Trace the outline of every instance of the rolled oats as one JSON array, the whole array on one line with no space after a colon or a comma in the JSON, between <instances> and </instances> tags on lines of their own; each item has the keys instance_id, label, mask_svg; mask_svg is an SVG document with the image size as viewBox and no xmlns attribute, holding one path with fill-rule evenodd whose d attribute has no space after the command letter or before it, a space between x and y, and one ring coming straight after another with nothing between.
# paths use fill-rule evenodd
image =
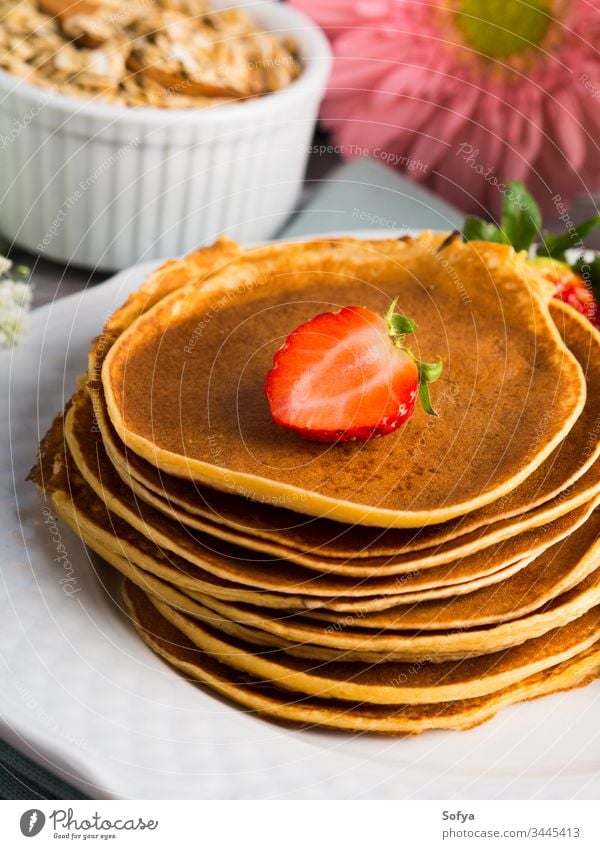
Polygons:
<instances>
[{"instance_id":1,"label":"rolled oats","mask_svg":"<svg viewBox=\"0 0 600 849\"><path fill-rule=\"evenodd\" d=\"M31 84L80 98L97 99L116 105L133 107L144 106L181 109L207 107L265 94L286 87L302 72L294 40L258 31L244 9L214 10L203 0L98 0L98 14L78 13L60 21L40 11L35 0L0 0L0 67Z\"/></svg>"}]
</instances>

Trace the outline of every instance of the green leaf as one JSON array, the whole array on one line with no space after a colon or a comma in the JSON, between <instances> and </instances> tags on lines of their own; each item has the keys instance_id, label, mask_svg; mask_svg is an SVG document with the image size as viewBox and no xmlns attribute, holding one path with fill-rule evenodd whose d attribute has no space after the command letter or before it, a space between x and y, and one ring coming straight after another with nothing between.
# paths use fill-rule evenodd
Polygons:
<instances>
[{"instance_id":1,"label":"green leaf","mask_svg":"<svg viewBox=\"0 0 600 849\"><path fill-rule=\"evenodd\" d=\"M546 233L542 242L537 251L538 255L546 255L555 258L561 259L566 251L575 247L582 247L582 240L600 225L600 215L596 215L591 218L571 227L568 231L558 236Z\"/></svg>"},{"instance_id":2,"label":"green leaf","mask_svg":"<svg viewBox=\"0 0 600 849\"><path fill-rule=\"evenodd\" d=\"M504 196L502 211L501 227L506 239L517 251L529 249L541 232L542 218L538 205L520 181L513 180L508 182L509 190Z\"/></svg>"},{"instance_id":3,"label":"green leaf","mask_svg":"<svg viewBox=\"0 0 600 849\"><path fill-rule=\"evenodd\" d=\"M438 360L434 363L426 363L421 361L417 361L417 365L419 372L419 378L420 382L430 383L436 381L441 375L443 364L441 357L438 357Z\"/></svg>"},{"instance_id":4,"label":"green leaf","mask_svg":"<svg viewBox=\"0 0 600 849\"><path fill-rule=\"evenodd\" d=\"M463 241L480 240L512 245L517 250L528 249L540 233L542 221L539 209L534 199L527 191L521 182L512 180L508 184L509 189L504 196L500 228L494 224L477 217L471 216L466 216L463 227Z\"/></svg>"},{"instance_id":5,"label":"green leaf","mask_svg":"<svg viewBox=\"0 0 600 849\"><path fill-rule=\"evenodd\" d=\"M501 230L494 224L477 217L471 216L467 216L464 221L462 233L463 237L463 241L484 241L506 243L507 240Z\"/></svg>"},{"instance_id":6,"label":"green leaf","mask_svg":"<svg viewBox=\"0 0 600 849\"><path fill-rule=\"evenodd\" d=\"M391 335L395 341L401 341L405 335L413 333L417 328L417 324L411 319L403 315L394 313L399 299L397 296L393 301L388 310L385 317Z\"/></svg>"},{"instance_id":7,"label":"green leaf","mask_svg":"<svg viewBox=\"0 0 600 849\"><path fill-rule=\"evenodd\" d=\"M432 405L429 391L428 384L437 381L441 374L443 366L442 357L438 357L438 360L434 363L426 363L421 361L415 360L418 369L419 395L421 403L425 412L430 415L438 416Z\"/></svg>"},{"instance_id":8,"label":"green leaf","mask_svg":"<svg viewBox=\"0 0 600 849\"><path fill-rule=\"evenodd\" d=\"M389 321L390 329L395 336L402 336L413 333L417 328L416 322L400 314L394 314Z\"/></svg>"},{"instance_id":9,"label":"green leaf","mask_svg":"<svg viewBox=\"0 0 600 849\"><path fill-rule=\"evenodd\" d=\"M399 297L398 295L392 302L385 316L385 320L389 323L395 313Z\"/></svg>"},{"instance_id":10,"label":"green leaf","mask_svg":"<svg viewBox=\"0 0 600 849\"><path fill-rule=\"evenodd\" d=\"M413 320L395 312L399 298L395 297L385 316L389 331L396 347L405 352L412 358L417 367L419 394L420 400L425 412L431 415L437 415L432 406L428 388L428 384L437 380L441 373L443 365L441 357L434 363L428 363L417 360L411 351L403 345L404 336L414 332L417 328L417 324Z\"/></svg>"},{"instance_id":11,"label":"green leaf","mask_svg":"<svg viewBox=\"0 0 600 849\"><path fill-rule=\"evenodd\" d=\"M429 390L427 383L421 383L419 386L419 398L422 406L425 412L429 415L436 416L438 415L432 405Z\"/></svg>"}]
</instances>

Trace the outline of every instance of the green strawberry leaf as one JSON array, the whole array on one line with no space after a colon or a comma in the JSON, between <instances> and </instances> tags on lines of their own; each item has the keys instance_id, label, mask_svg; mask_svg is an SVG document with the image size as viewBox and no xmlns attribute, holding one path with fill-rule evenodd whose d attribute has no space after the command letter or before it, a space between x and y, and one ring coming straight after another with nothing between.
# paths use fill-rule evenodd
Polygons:
<instances>
[{"instance_id":1,"label":"green strawberry leaf","mask_svg":"<svg viewBox=\"0 0 600 849\"><path fill-rule=\"evenodd\" d=\"M424 411L429 415L437 417L437 413L432 405L430 396L429 389L426 383L419 383L419 399Z\"/></svg>"},{"instance_id":2,"label":"green strawberry leaf","mask_svg":"<svg viewBox=\"0 0 600 849\"><path fill-rule=\"evenodd\" d=\"M429 391L429 384L437 380L442 372L443 363L440 356L436 363L424 363L419 360L415 360L419 377L419 399L424 410L430 416L437 416L436 412L433 408Z\"/></svg>"},{"instance_id":3,"label":"green strawberry leaf","mask_svg":"<svg viewBox=\"0 0 600 849\"><path fill-rule=\"evenodd\" d=\"M576 225L570 227L568 231L558 236L547 233L544 234L543 242L538 246L537 255L546 255L553 258L559 259L563 259L566 251L573 248L581 248L583 240L589 234L600 225L600 215L596 215L591 218L584 221Z\"/></svg>"},{"instance_id":4,"label":"green strawberry leaf","mask_svg":"<svg viewBox=\"0 0 600 849\"><path fill-rule=\"evenodd\" d=\"M517 251L528 249L539 235L542 222L541 213L534 199L527 191L521 182L513 180L508 182L509 191L504 195L500 228L492 223L471 215L466 217L463 226L463 238L465 242L475 240L488 241L505 244L511 244Z\"/></svg>"},{"instance_id":5,"label":"green strawberry leaf","mask_svg":"<svg viewBox=\"0 0 600 849\"><path fill-rule=\"evenodd\" d=\"M567 231L557 236L541 231L542 219L538 205L519 180L508 181L509 190L504 197L500 228L492 223L473 216L467 216L463 224L462 237L465 242L479 240L511 244L515 250L529 250L538 238L542 237L535 248L535 256L548 257L567 263L573 271L590 283L596 296L600 298L600 255L588 262L580 257L574 264L567 262L566 253L569 249L582 247L584 238L600 225L600 214L584 221L577 225L571 225Z\"/></svg>"},{"instance_id":6,"label":"green strawberry leaf","mask_svg":"<svg viewBox=\"0 0 600 849\"><path fill-rule=\"evenodd\" d=\"M474 216L467 216L464 222L462 231L463 241L484 241L506 243L507 241L501 230L494 224Z\"/></svg>"},{"instance_id":7,"label":"green strawberry leaf","mask_svg":"<svg viewBox=\"0 0 600 849\"><path fill-rule=\"evenodd\" d=\"M438 360L434 363L426 363L421 361L417 361L417 365L419 370L419 376L420 380L426 383L435 382L441 375L443 364L441 357L438 357Z\"/></svg>"},{"instance_id":8,"label":"green strawberry leaf","mask_svg":"<svg viewBox=\"0 0 600 849\"><path fill-rule=\"evenodd\" d=\"M442 358L438 356L438 360L434 363L426 363L421 361L415 360L418 372L419 392L419 396L422 407L426 413L433 416L437 416L437 413L433 407L431 401L428 384L437 381L441 374L443 366Z\"/></svg>"},{"instance_id":9,"label":"green strawberry leaf","mask_svg":"<svg viewBox=\"0 0 600 849\"><path fill-rule=\"evenodd\" d=\"M517 251L528 250L541 232L542 218L538 205L520 181L513 180L508 183L510 191L504 195L501 222L501 228L507 240Z\"/></svg>"},{"instance_id":10,"label":"green strawberry leaf","mask_svg":"<svg viewBox=\"0 0 600 849\"><path fill-rule=\"evenodd\" d=\"M402 336L413 333L417 328L416 322L400 314L396 314L390 318L390 328L393 332L395 336Z\"/></svg>"},{"instance_id":11,"label":"green strawberry leaf","mask_svg":"<svg viewBox=\"0 0 600 849\"><path fill-rule=\"evenodd\" d=\"M408 354L413 360L417 368L419 397L424 410L430 415L437 416L430 399L428 384L436 381L440 376L443 366L441 357L434 363L427 363L417 360L409 348L404 345L405 335L413 333L417 328L417 324L413 320L395 312L399 298L397 296L393 301L385 316L391 338L398 349Z\"/></svg>"},{"instance_id":12,"label":"green strawberry leaf","mask_svg":"<svg viewBox=\"0 0 600 849\"><path fill-rule=\"evenodd\" d=\"M397 341L402 341L405 335L413 333L417 328L417 324L411 319L403 315L394 313L399 299L397 296L390 306L386 314L385 319L388 325L391 336Z\"/></svg>"}]
</instances>

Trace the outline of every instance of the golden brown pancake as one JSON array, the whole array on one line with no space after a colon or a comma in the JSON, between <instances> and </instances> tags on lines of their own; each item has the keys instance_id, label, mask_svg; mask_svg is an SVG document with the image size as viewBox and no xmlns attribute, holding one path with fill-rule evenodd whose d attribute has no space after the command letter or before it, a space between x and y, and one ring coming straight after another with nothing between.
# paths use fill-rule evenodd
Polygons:
<instances>
[{"instance_id":1,"label":"golden brown pancake","mask_svg":"<svg viewBox=\"0 0 600 849\"><path fill-rule=\"evenodd\" d=\"M137 522L133 513L130 517L137 523L137 529L113 513L85 482L62 443L62 419L54 424L56 432L49 444L57 446L57 454L49 464L55 472L44 487L51 494L58 513L80 537L103 556L107 550L180 587L187 592L210 593L220 598L233 599L259 604L263 598L262 591L270 591L264 604L278 608L306 609L323 604L342 611L378 610L401 603L406 593L407 602L469 592L483 585L502 580L527 564L528 558L498 572L457 583L459 578L467 579L461 563L452 567L441 567L410 575L357 580L334 575L319 575L282 560L251 560L243 550L230 546L201 548L184 534L176 543L167 536L168 527L164 523L154 527L153 534L158 544L143 534L150 529L146 521ZM95 541L100 541L103 548L99 549Z\"/></svg>"},{"instance_id":2,"label":"golden brown pancake","mask_svg":"<svg viewBox=\"0 0 600 849\"><path fill-rule=\"evenodd\" d=\"M594 645L600 638L600 608L596 608L569 625L505 651L457 662L436 663L423 659L420 663L382 662L371 664L335 661L321 662L294 657L283 651L246 643L229 635L225 636L207 619L199 620L167 604L152 593L150 599L160 613L199 648L217 658L223 663L281 688L313 696L376 704L420 703L426 704L487 695L570 658Z\"/></svg>"},{"instance_id":3,"label":"golden brown pancake","mask_svg":"<svg viewBox=\"0 0 600 849\"><path fill-rule=\"evenodd\" d=\"M220 237L214 244L192 252L180 259L165 262L150 274L138 290L131 294L122 306L109 316L100 335L93 341L89 362L89 379L99 378L101 364L106 354L116 339L138 318L154 306L166 296L187 285L198 284L209 275L240 255L241 249L239 245L226 237Z\"/></svg>"},{"instance_id":4,"label":"golden brown pancake","mask_svg":"<svg viewBox=\"0 0 600 849\"><path fill-rule=\"evenodd\" d=\"M493 583L502 581L525 566L519 562L500 572L463 583L426 589L419 592L383 595L359 595L365 591L386 591L405 587L385 579L355 584L336 577L323 576L322 580L293 567L280 577L270 569L251 568L246 578L260 585L236 583L246 576L233 568L227 569L227 562L224 558L218 574L213 574L172 553L163 551L114 514L110 514L104 504L82 480L77 481L72 471L69 477L70 496L59 484L52 497L58 514L86 544L118 569L121 559L180 588L192 597L210 595L219 598L287 610L306 610L323 607L341 612L358 614L436 598L457 597ZM408 578L414 587L423 575ZM429 570L428 576L439 570Z\"/></svg>"},{"instance_id":5,"label":"golden brown pancake","mask_svg":"<svg viewBox=\"0 0 600 849\"><path fill-rule=\"evenodd\" d=\"M572 659L489 696L431 705L375 705L355 704L328 699L291 695L220 663L216 658L200 650L176 628L162 616L141 590L125 581L123 593L126 608L140 635L151 648L191 680L199 681L243 708L259 715L302 725L394 734L416 734L432 728L463 730L477 725L491 718L504 706L582 685L596 677L600 668L600 650L595 646Z\"/></svg>"},{"instance_id":6,"label":"golden brown pancake","mask_svg":"<svg viewBox=\"0 0 600 849\"><path fill-rule=\"evenodd\" d=\"M181 259L169 260L152 272L139 289L129 296L125 303L108 318L106 330L116 335L120 334L137 318L167 295L192 283L199 283L211 274L224 267L242 253L242 248L234 241L226 237L219 237L214 244L189 253Z\"/></svg>"},{"instance_id":7,"label":"golden brown pancake","mask_svg":"<svg viewBox=\"0 0 600 849\"><path fill-rule=\"evenodd\" d=\"M457 542L448 542L432 550L423 550L387 558L376 558L342 561L304 553L263 541L255 552L251 541L226 528L201 520L194 520L192 525L184 525L176 514L173 518L138 500L116 471L107 456L92 414L92 409L84 393L79 393L66 417L66 435L70 450L83 477L108 507L147 536L153 534L158 521L162 545L169 546L162 537L164 527L175 544L183 537L199 541L201 548L218 546L220 540L248 546L245 556L258 560L263 550L267 556L280 557L319 572L330 572L346 576L369 577L406 574L425 570L439 565L461 561L461 568L469 575L497 572L520 560L539 554L555 542L568 534L584 520L587 504L600 489L600 466L594 467L573 486L573 491L523 518L495 523L487 536L480 531L459 538ZM499 544L492 546L493 539L499 539ZM181 553L177 547L171 550Z\"/></svg>"},{"instance_id":8,"label":"golden brown pancake","mask_svg":"<svg viewBox=\"0 0 600 849\"><path fill-rule=\"evenodd\" d=\"M364 611L348 619L337 613L323 612L320 617L337 625L394 630L441 629L464 628L519 618L537 609L583 580L599 565L593 558L577 557L577 549L570 538L550 548L544 555L493 587L447 601L430 602L389 609L384 613L368 613ZM144 539L137 547L126 542L132 531L99 504L93 509L94 496L86 514L85 483L78 484L71 470L68 482L70 493L61 497L55 493L54 502L58 512L88 545L123 572L120 562L123 558L152 572L198 599L203 600L206 593L214 594L214 583L204 573L201 578L191 566L177 558L174 564L161 559L161 551L157 549L153 559L143 555L150 548ZM587 522L585 533L575 540L583 550L600 534L600 514L594 514ZM329 608L327 600L303 600L293 598L287 606L292 609L313 607L319 601L324 607ZM216 586L216 598L236 600L231 586ZM280 595L271 606L286 608L285 596ZM250 597L251 603L261 605L261 596Z\"/></svg>"},{"instance_id":9,"label":"golden brown pancake","mask_svg":"<svg viewBox=\"0 0 600 849\"><path fill-rule=\"evenodd\" d=\"M526 616L578 584L600 565L600 552L597 558L577 558L573 545L573 540L570 536L548 549L544 554L502 581L463 596L386 609L382 612L367 613L355 618L352 624L359 628L392 629L454 629L506 622ZM600 514L597 510L588 519L580 539L593 540L600 537ZM309 614L313 618L331 622L339 622L339 614L325 609L318 609Z\"/></svg>"},{"instance_id":10,"label":"golden brown pancake","mask_svg":"<svg viewBox=\"0 0 600 849\"><path fill-rule=\"evenodd\" d=\"M479 695L523 677L523 662L552 665L557 662L557 655L566 648L573 652L584 649L598 638L600 623L600 606L571 623L513 648L483 656L471 657L458 661L434 663L435 658L424 657L410 664L371 659L365 670L371 674L376 670L376 681L407 689L401 694L387 694L387 702L439 701L468 695L464 688L468 676L473 682L470 696ZM199 603L191 600L168 584L151 576L121 559L120 563L111 561L124 575L150 594L165 617L176 624L175 611L185 614L188 624L179 626L195 644L208 651L215 652L215 646L202 642L202 635L194 630L198 620L212 631L216 631L255 646L276 647L277 651L262 652L268 661L283 652L293 658L292 665L313 671L320 677L326 674L332 662L338 683L345 681L355 683L366 666L350 659L343 652L313 655L313 663L308 667L305 660L311 657L302 645L272 639L268 634L225 618ZM438 685L457 684L459 677L463 690L451 692ZM372 700L372 694L355 692L349 698ZM266 670L255 667L254 673L275 680ZM434 682L436 686L434 693L419 692ZM300 688L303 692L324 695L322 690ZM231 664L241 670L252 671L248 666L238 666L234 659ZM339 690L328 695L346 698ZM175 610L162 609L161 603ZM513 678L498 677L500 672ZM352 666L339 666L348 663Z\"/></svg>"},{"instance_id":11,"label":"golden brown pancake","mask_svg":"<svg viewBox=\"0 0 600 849\"><path fill-rule=\"evenodd\" d=\"M443 238L426 234L416 240L387 242L323 242L275 246L248 252L198 285L172 293L139 318L116 340L103 363L102 380L110 417L122 441L164 471L221 489L277 503L306 514L387 527L413 527L445 521L484 506L516 488L546 459L571 429L585 405L585 381L580 367L564 345L548 311L547 302L524 259L505 246L451 241L441 251ZM421 328L414 343L419 353L440 352L446 365L435 395L440 417L428 420L419 410L397 435L368 443L327 446L306 442L271 422L263 384L276 349L291 330L317 313L355 302L382 313L398 293L402 311L416 319ZM456 289L457 278L469 300L468 306ZM541 407L551 407L552 415L540 418Z\"/></svg>"},{"instance_id":12,"label":"golden brown pancake","mask_svg":"<svg viewBox=\"0 0 600 849\"><path fill-rule=\"evenodd\" d=\"M306 657L329 657L321 648L344 652L346 659L369 660L380 658L403 660L419 660L426 656L438 661L459 659L503 650L539 636L567 624L600 603L600 569L598 567L573 588L532 613L521 618L498 624L464 629L431 631L360 628L352 616L342 619L339 628L333 623L322 623L301 614L285 614L253 606L199 596L202 605L231 620L268 633L286 643L301 643ZM573 535L574 559L591 559L597 565L599 560L600 540L592 543L584 550L585 526ZM311 647L317 647L318 651L309 653Z\"/></svg>"},{"instance_id":13,"label":"golden brown pancake","mask_svg":"<svg viewBox=\"0 0 600 849\"><path fill-rule=\"evenodd\" d=\"M499 650L547 632L554 626L567 623L596 603L596 595L600 599L599 576L596 571L573 589L547 605L535 615L492 628L430 633L388 630L381 632L372 629L356 630L355 620L342 620L341 627L325 623L321 626L309 619L282 614L276 617L261 608L250 608L246 605L227 603L201 595L197 596L205 606L231 621L240 622L271 634L286 644L290 641L303 643L303 655L326 659L342 650L347 659L364 659L371 661L379 657L388 656L410 660L422 658L424 654L441 659L451 659ZM567 561L588 560L588 565L580 564L576 569L589 569L589 563L597 565L599 558L596 526L591 521L570 537ZM76 473L69 471L67 463L67 485L72 491ZM67 518L64 507L56 492L55 501L58 512ZM63 493L66 484L62 483L63 501L70 498ZM119 532L119 540L126 538L126 533ZM80 526L76 532L85 537ZM251 572L260 564L251 564ZM96 499L105 511L105 506Z\"/></svg>"},{"instance_id":14,"label":"golden brown pancake","mask_svg":"<svg viewBox=\"0 0 600 849\"><path fill-rule=\"evenodd\" d=\"M576 418L586 394L581 384L562 406L566 376L585 377L590 388L600 367L599 336L564 305L547 306L551 291L520 258L498 246L442 246L430 235L400 251L396 242L363 243L347 240L302 247L293 268L282 263L283 249L267 248L242 258L238 246L226 240L161 268L109 320L91 350L86 394L79 392L44 440L34 478L51 498L57 512L89 546L126 577L125 601L143 638L174 665L223 694L266 715L342 728L412 734L430 727L468 727L490 717L501 705L587 682L600 668L600 516L592 513L600 490L597 414L593 392ZM121 345L132 359L122 360L124 414L141 372L136 370L154 343L164 362L150 394L154 408L173 402L172 385L159 386L181 354L171 344L200 303L205 306L201 321L194 326L188 357L196 367L202 358L197 349L224 331L221 350L236 347L237 325L227 326L232 308L267 303L266 325L286 308L284 292L310 292L318 280L326 298L350 286L374 299L388 297L392 266L415 305L438 305L439 315L456 314L449 283L467 264L467 280L475 288L474 268L485 269L484 287L473 318L479 347L476 370L458 363L454 329L446 334L447 378L477 388L496 387L495 404L515 423L524 416L523 436L530 441L516 470L517 438L505 433L504 453L482 485L481 504L469 514L414 531L402 526L418 514L420 492L410 493L411 470L399 489L411 502L393 506L356 497L350 509L400 518L398 529L347 526L323 517L313 504L329 497L313 487L301 493L313 506L307 511L298 500L287 510L286 467L262 479L284 492L276 505L249 501L238 479L247 461L262 463L256 443L239 440L252 416L239 416L238 453L233 464L218 457L228 491L215 492L184 469L185 480L160 467L153 442L151 455L135 454L108 418L100 375ZM433 477L451 489L431 510L454 509L471 485L440 467ZM530 397L538 391L546 413L527 431ZM492 304L506 325L506 338L491 340ZM210 437L225 424L210 406L203 413ZM252 350L243 366L241 389L262 355ZM204 462L183 441L181 454L186 466ZM508 404L510 380L529 397ZM442 263L445 274L425 279L423 269ZM182 402L179 411L184 438L191 421ZM551 314L580 367L561 344ZM162 426L163 412L151 425L154 440ZM130 349L126 340L134 327L142 328ZM161 339L155 317L168 315ZM246 314L245 331L258 323L252 312ZM210 404L215 386L202 375ZM355 278L341 281L351 262ZM431 340L425 331L419 338L424 350ZM493 488L508 493L490 502ZM342 468L342 486L353 479Z\"/></svg>"},{"instance_id":15,"label":"golden brown pancake","mask_svg":"<svg viewBox=\"0 0 600 849\"><path fill-rule=\"evenodd\" d=\"M301 551L336 558L384 557L435 546L489 524L519 515L550 500L578 480L592 465L600 450L600 394L588 390L584 410L569 435L531 476L508 495L465 516L445 523L416 530L389 530L347 525L297 514L291 511L221 492L163 473L127 448L118 437L108 418L100 384L94 381L92 393L97 421L107 453L120 475L139 497L161 510L192 526L199 520L210 526L223 525L243 534L251 547L262 547L249 539L254 537ZM566 304L554 300L549 308L564 340L585 372L588 388L600 385L600 333L582 316Z\"/></svg>"}]
</instances>

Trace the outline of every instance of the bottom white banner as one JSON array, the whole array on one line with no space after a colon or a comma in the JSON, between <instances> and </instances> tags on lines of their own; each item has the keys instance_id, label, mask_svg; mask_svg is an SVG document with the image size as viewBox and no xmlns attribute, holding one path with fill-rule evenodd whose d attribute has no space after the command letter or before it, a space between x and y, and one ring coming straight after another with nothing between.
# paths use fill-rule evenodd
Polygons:
<instances>
[{"instance_id":1,"label":"bottom white banner","mask_svg":"<svg viewBox=\"0 0 600 849\"><path fill-rule=\"evenodd\" d=\"M600 846L600 820L597 801L362 801L75 801L37 801L0 802L0 845L3 849L28 845L34 847L57 846L59 842L110 844L120 848L144 846L194 848L211 845L249 849L316 849L338 847L345 849L369 849L380 846L416 849L436 849L440 847L509 847L513 849L540 847L596 849Z\"/></svg>"}]
</instances>

